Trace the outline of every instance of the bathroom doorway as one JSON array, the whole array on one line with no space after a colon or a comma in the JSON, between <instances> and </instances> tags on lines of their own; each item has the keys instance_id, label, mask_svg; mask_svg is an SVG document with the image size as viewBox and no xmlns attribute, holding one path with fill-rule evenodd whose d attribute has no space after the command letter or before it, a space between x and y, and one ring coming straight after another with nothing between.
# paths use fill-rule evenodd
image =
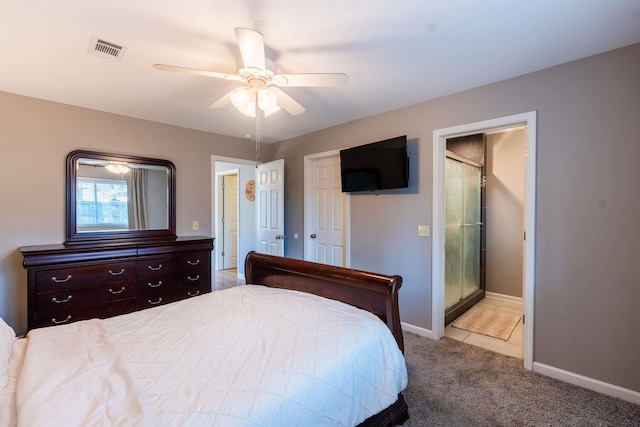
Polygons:
<instances>
[{"instance_id":1,"label":"bathroom doorway","mask_svg":"<svg viewBox=\"0 0 640 427\"><path fill-rule=\"evenodd\" d=\"M526 152L524 176L525 187L524 208L524 230L526 237L523 245L521 234L519 243L524 246L523 253L524 274L522 303L525 322L523 326L522 343L522 354L525 368L531 370L533 366L533 339L535 322L533 309L535 286L535 256L536 234L535 230L536 196L536 156L537 134L537 115L535 111L517 114L435 130L433 134L433 156L432 245L432 320L431 338L438 339L444 336L445 328L445 204L445 175L446 141L451 138L508 129L520 126L524 127Z\"/></svg>"},{"instance_id":2,"label":"bathroom doorway","mask_svg":"<svg viewBox=\"0 0 640 427\"><path fill-rule=\"evenodd\" d=\"M526 127L521 126L448 140L445 164L445 211L446 221L445 262L445 335L450 338L522 359L522 340L523 332L522 315L524 235L524 177L526 150ZM476 145L475 153L468 147Z\"/></svg>"}]
</instances>

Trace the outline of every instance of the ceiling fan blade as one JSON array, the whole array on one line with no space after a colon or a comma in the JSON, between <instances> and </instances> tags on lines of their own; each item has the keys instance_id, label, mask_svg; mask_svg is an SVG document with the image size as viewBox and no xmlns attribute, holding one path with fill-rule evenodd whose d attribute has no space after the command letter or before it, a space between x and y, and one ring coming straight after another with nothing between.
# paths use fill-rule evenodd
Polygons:
<instances>
[{"instance_id":1,"label":"ceiling fan blade","mask_svg":"<svg viewBox=\"0 0 640 427\"><path fill-rule=\"evenodd\" d=\"M223 79L227 80L238 81L243 81L238 75L217 72L198 69L176 66L161 64L153 64L153 68L158 70L167 71L177 72L189 74Z\"/></svg>"},{"instance_id":2,"label":"ceiling fan blade","mask_svg":"<svg viewBox=\"0 0 640 427\"><path fill-rule=\"evenodd\" d=\"M343 86L348 84L349 79L346 73L301 73L299 74L283 74L274 76L272 80L277 86L284 87L298 87L329 86Z\"/></svg>"},{"instance_id":3,"label":"ceiling fan blade","mask_svg":"<svg viewBox=\"0 0 640 427\"><path fill-rule=\"evenodd\" d=\"M265 70L265 53L263 35L255 30L240 27L235 29L236 38L243 62L245 68L253 68L261 70Z\"/></svg>"},{"instance_id":4,"label":"ceiling fan blade","mask_svg":"<svg viewBox=\"0 0 640 427\"><path fill-rule=\"evenodd\" d=\"M274 87L268 88L275 93L277 97L277 102L280 107L292 115L298 115L304 112L305 108L292 98L288 95L278 88Z\"/></svg>"}]
</instances>

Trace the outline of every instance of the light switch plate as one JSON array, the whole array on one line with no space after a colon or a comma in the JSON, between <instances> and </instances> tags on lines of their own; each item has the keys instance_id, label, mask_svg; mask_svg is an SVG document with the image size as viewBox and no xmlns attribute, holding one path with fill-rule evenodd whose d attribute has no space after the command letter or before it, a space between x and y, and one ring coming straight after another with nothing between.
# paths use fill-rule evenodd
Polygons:
<instances>
[{"instance_id":1,"label":"light switch plate","mask_svg":"<svg viewBox=\"0 0 640 427\"><path fill-rule=\"evenodd\" d=\"M426 237L430 235L430 230L429 225L419 225L418 228L418 236L422 237Z\"/></svg>"}]
</instances>

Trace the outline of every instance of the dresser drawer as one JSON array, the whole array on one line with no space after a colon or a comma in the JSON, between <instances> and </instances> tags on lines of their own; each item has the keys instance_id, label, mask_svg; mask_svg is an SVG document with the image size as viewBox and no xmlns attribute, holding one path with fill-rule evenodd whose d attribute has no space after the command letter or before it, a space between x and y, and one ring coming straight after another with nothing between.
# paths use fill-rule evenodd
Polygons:
<instances>
[{"instance_id":1,"label":"dresser drawer","mask_svg":"<svg viewBox=\"0 0 640 427\"><path fill-rule=\"evenodd\" d=\"M195 268L203 269L208 269L210 261L211 256L211 252L200 252L187 255L173 257L176 267L177 271L190 271Z\"/></svg>"},{"instance_id":2,"label":"dresser drawer","mask_svg":"<svg viewBox=\"0 0 640 427\"><path fill-rule=\"evenodd\" d=\"M71 323L76 321L94 318L106 318L118 315L132 312L136 310L136 298L129 298L104 304L80 306L74 308L68 307L61 307L50 312L44 313L39 312L36 314L35 327L43 327Z\"/></svg>"},{"instance_id":3,"label":"dresser drawer","mask_svg":"<svg viewBox=\"0 0 640 427\"><path fill-rule=\"evenodd\" d=\"M207 293L211 292L211 287L209 282L204 282L179 287L181 292L182 298L186 298L198 296Z\"/></svg>"},{"instance_id":4,"label":"dresser drawer","mask_svg":"<svg viewBox=\"0 0 640 427\"><path fill-rule=\"evenodd\" d=\"M210 283L210 270L205 268L199 268L191 271L187 271L176 275L178 282L180 286L188 288L201 285L205 283Z\"/></svg>"},{"instance_id":5,"label":"dresser drawer","mask_svg":"<svg viewBox=\"0 0 640 427\"><path fill-rule=\"evenodd\" d=\"M179 286L167 287L162 290L157 289L149 291L138 291L138 310L160 305L162 305L192 297L198 296L211 291L211 286L207 283L202 283L200 284L187 287L183 286Z\"/></svg>"},{"instance_id":6,"label":"dresser drawer","mask_svg":"<svg viewBox=\"0 0 640 427\"><path fill-rule=\"evenodd\" d=\"M138 292L137 303L137 308L138 310L166 304L184 299L183 293L176 287L171 288L166 288L162 290L156 290L144 292Z\"/></svg>"},{"instance_id":7,"label":"dresser drawer","mask_svg":"<svg viewBox=\"0 0 640 427\"><path fill-rule=\"evenodd\" d=\"M157 277L191 271L195 269L209 268L210 260L210 253L195 252L190 254L185 255L159 258L146 259L138 261L138 278L149 277Z\"/></svg>"},{"instance_id":8,"label":"dresser drawer","mask_svg":"<svg viewBox=\"0 0 640 427\"><path fill-rule=\"evenodd\" d=\"M180 273L168 274L159 274L148 277L138 279L137 284L137 288L138 292L149 292L162 291L166 289L188 288L210 284L210 270L206 268L198 268L191 271L185 271Z\"/></svg>"},{"instance_id":9,"label":"dresser drawer","mask_svg":"<svg viewBox=\"0 0 640 427\"><path fill-rule=\"evenodd\" d=\"M81 288L59 291L42 293L38 293L36 299L38 312L51 312L59 310L63 308L72 309L83 306L107 303L123 299L135 297L135 286L134 281L128 281Z\"/></svg>"},{"instance_id":10,"label":"dresser drawer","mask_svg":"<svg viewBox=\"0 0 640 427\"><path fill-rule=\"evenodd\" d=\"M88 266L81 266L62 269L46 270L38 271L36 275L37 291L39 293L45 292L66 291L74 289L80 289L88 286L118 282L127 281L135 281L136 273L136 263L133 261L129 262L125 262L106 264L96 264Z\"/></svg>"}]
</instances>

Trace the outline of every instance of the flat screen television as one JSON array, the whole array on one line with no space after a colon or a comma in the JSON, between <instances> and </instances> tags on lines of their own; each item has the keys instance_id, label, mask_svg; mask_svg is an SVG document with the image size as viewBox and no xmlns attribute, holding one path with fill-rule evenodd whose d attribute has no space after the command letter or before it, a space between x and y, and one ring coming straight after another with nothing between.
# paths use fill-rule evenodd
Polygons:
<instances>
[{"instance_id":1,"label":"flat screen television","mask_svg":"<svg viewBox=\"0 0 640 427\"><path fill-rule=\"evenodd\" d=\"M346 149L340 151L342 192L372 191L386 189L407 188L409 183L409 158L407 152L407 135Z\"/></svg>"}]
</instances>

